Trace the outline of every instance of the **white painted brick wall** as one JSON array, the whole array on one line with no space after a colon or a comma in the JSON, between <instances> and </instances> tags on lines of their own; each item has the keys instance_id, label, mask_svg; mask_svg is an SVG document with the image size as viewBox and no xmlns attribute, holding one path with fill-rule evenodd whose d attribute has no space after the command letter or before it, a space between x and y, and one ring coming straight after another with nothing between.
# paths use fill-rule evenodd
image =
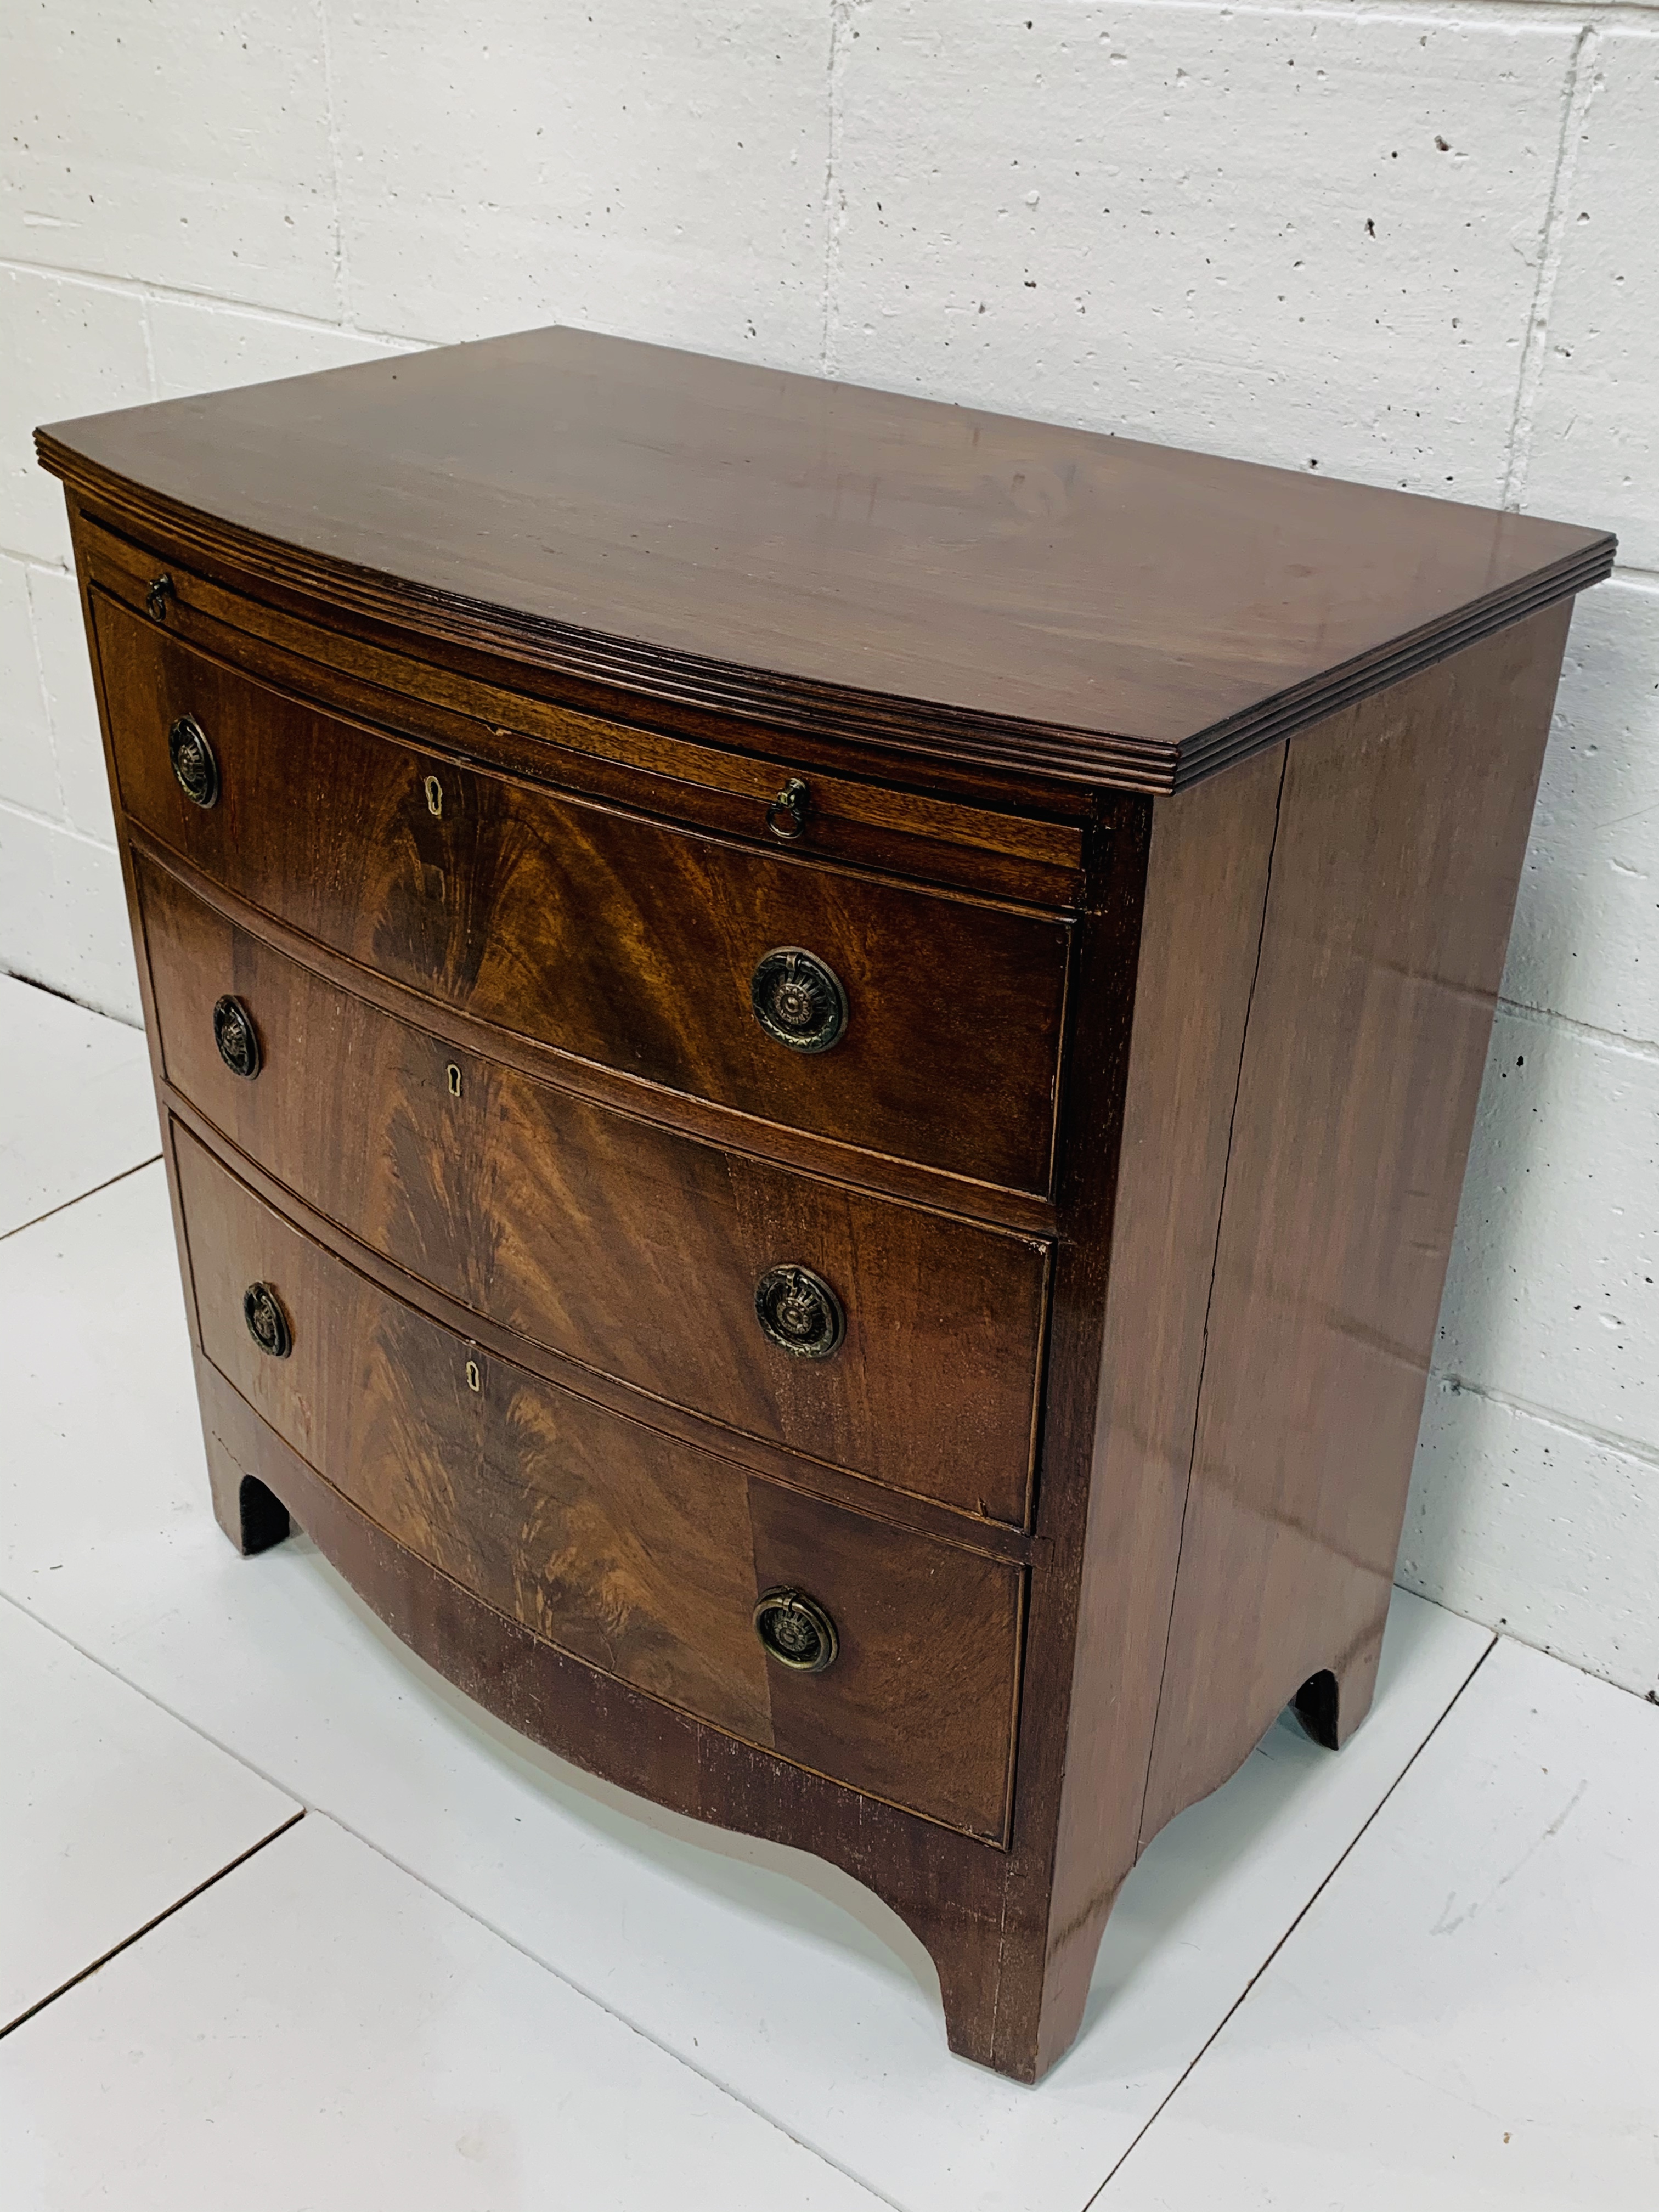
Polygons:
<instances>
[{"instance_id":1,"label":"white painted brick wall","mask_svg":"<svg viewBox=\"0 0 1659 2212\"><path fill-rule=\"evenodd\" d=\"M10 0L0 20L0 964L132 1019L137 999L58 490L31 466L35 422L555 319L1618 528L1624 568L1576 617L1465 1195L1400 1571L1409 1585L1644 1692L1659 1686L1659 7L1532 0L1353 0L1267 8L1151 0L719 0L692 9L659 0L493 0L374 9L344 0L260 0L217 16L174 0Z\"/></svg>"}]
</instances>

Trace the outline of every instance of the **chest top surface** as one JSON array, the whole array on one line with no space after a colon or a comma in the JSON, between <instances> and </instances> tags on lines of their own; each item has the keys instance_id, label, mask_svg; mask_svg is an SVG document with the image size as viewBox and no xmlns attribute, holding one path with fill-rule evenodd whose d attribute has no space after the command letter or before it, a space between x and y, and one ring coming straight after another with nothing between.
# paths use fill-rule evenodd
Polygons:
<instances>
[{"instance_id":1,"label":"chest top surface","mask_svg":"<svg viewBox=\"0 0 1659 2212\"><path fill-rule=\"evenodd\" d=\"M507 649L558 670L736 715L817 726L912 757L975 760L1068 781L1157 792L1180 787L1607 574L1614 543L1606 533L822 380L555 327L60 424L37 434L41 459L92 507L179 549L441 645Z\"/></svg>"}]
</instances>

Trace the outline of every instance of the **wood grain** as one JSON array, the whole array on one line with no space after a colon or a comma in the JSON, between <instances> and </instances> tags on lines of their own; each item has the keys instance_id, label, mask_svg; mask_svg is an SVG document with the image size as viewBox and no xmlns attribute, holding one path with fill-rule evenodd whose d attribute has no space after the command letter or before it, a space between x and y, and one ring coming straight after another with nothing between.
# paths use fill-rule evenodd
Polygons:
<instances>
[{"instance_id":1,"label":"wood grain","mask_svg":"<svg viewBox=\"0 0 1659 2212\"><path fill-rule=\"evenodd\" d=\"M398 1542L527 1630L581 1661L740 1737L948 1825L997 1839L1005 1832L1018 1672L1021 1572L998 1560L772 1487L732 1464L612 1413L477 1349L352 1272L269 1208L176 1124L173 1136L203 1352L277 1434ZM765 1658L750 1619L763 1589L796 1585L830 1606L841 1637L841 1656L825 1674L796 1677ZM271 1285L290 1322L293 1351L276 1359L258 1348L242 1321L242 1293L252 1281Z\"/></svg>"},{"instance_id":2,"label":"wood grain","mask_svg":"<svg viewBox=\"0 0 1659 2212\"><path fill-rule=\"evenodd\" d=\"M977 758L1077 782L1160 791L1314 720L1608 571L1613 545L1606 534L821 381L572 331L549 329L54 426L37 437L41 460L94 507L189 556L237 560L256 583L295 589L441 646L493 646L562 675L947 759Z\"/></svg>"},{"instance_id":3,"label":"wood grain","mask_svg":"<svg viewBox=\"0 0 1659 2212\"><path fill-rule=\"evenodd\" d=\"M885 1899L935 1955L949 2011L962 2024L994 2014L1006 1854L989 1843L915 1816L733 1737L578 1660L536 1637L386 1534L279 1437L210 1364L198 1358L198 1384L216 1507L233 1527L248 1495L262 1519L287 1510L392 1631L464 1692L517 1730L617 1784L696 1819L811 1850L838 1864Z\"/></svg>"},{"instance_id":4,"label":"wood grain","mask_svg":"<svg viewBox=\"0 0 1659 2212\"><path fill-rule=\"evenodd\" d=\"M122 819L122 835L134 858L170 876L245 934L270 946L354 998L364 999L406 1024L441 1039L461 1054L479 1055L598 1103L727 1150L769 1159L816 1177L895 1195L927 1208L975 1218L1041 1242L1052 1240L1059 1217L1052 1198L1019 1192L831 1138L680 1092L576 1057L386 977L247 902L137 824Z\"/></svg>"},{"instance_id":5,"label":"wood grain","mask_svg":"<svg viewBox=\"0 0 1659 2212\"><path fill-rule=\"evenodd\" d=\"M1106 1917L1136 1857L1191 1462L1212 1269L1246 1019L1257 962L1285 756L1281 747L1156 807L1151 831L1103 1327L1071 1692L1046 1938L1039 2066L1058 2058L1078 2032Z\"/></svg>"},{"instance_id":6,"label":"wood grain","mask_svg":"<svg viewBox=\"0 0 1659 2212\"><path fill-rule=\"evenodd\" d=\"M95 610L122 801L130 817L240 894L305 933L416 988L585 1058L741 1109L1032 1191L1048 1188L1069 932L1061 921L724 843L419 752L300 705L190 651L106 602ZM852 1012L842 1042L819 1054L797 1054L765 1036L750 1007L750 977L761 957L775 946L805 946L841 977ZM169 768L167 732L186 712L207 731L220 761L222 795L205 811L183 796ZM429 811L427 777L439 779L441 814Z\"/></svg>"},{"instance_id":7,"label":"wood grain","mask_svg":"<svg viewBox=\"0 0 1659 2212\"><path fill-rule=\"evenodd\" d=\"M1364 1716L1375 1677L1442 1289L1568 617L1565 608L1543 614L1293 744L1290 750L1228 1169L1193 1469L1142 1838L1227 1776L1306 1679L1329 1669L1341 1685L1340 1737Z\"/></svg>"},{"instance_id":8,"label":"wood grain","mask_svg":"<svg viewBox=\"0 0 1659 2212\"><path fill-rule=\"evenodd\" d=\"M888 1521L1023 1565L1031 1559L1032 1536L1000 1521L963 1516L960 1509L887 1486L764 1440L581 1364L499 1324L418 1279L319 1213L239 1151L176 1088L162 1084L161 1111L226 1160L234 1173L270 1207L394 1298L411 1304L485 1353L538 1375L558 1387L788 1487L798 1488L856 1512L874 1512Z\"/></svg>"},{"instance_id":9,"label":"wood grain","mask_svg":"<svg viewBox=\"0 0 1659 2212\"><path fill-rule=\"evenodd\" d=\"M40 442L68 486L191 1309L216 1512L242 1549L281 1540L291 1512L398 1636L514 1727L659 1803L823 1854L888 1899L935 1958L951 2048L1024 2081L1054 2063L1082 2016L1099 1928L1137 1847L1239 1764L1285 1699L1340 1743L1369 1699L1447 1246L1571 593L1607 569L1607 537L554 331L67 427ZM845 1364L774 1373L745 1346L750 1273L787 1245L844 1296ZM764 1040L747 1006L752 964L773 944L805 944L842 976L854 1019L834 1052L805 1061ZM821 1677L781 1673L752 1638L757 1593L800 1585L834 1610L843 1650ZM210 814L187 808L167 773L167 726L182 710L209 725L226 786ZM253 1002L267 1060L251 1085L217 1066L204 1017L226 986ZM240 1316L252 1277L275 1282L295 1328L289 1359L257 1353ZM815 827L791 848L764 826L780 768L819 780Z\"/></svg>"},{"instance_id":10,"label":"wood grain","mask_svg":"<svg viewBox=\"0 0 1659 2212\"><path fill-rule=\"evenodd\" d=\"M1027 1519L1048 1247L775 1168L763 1160L692 1142L451 1046L340 990L229 922L153 862L137 865L149 962L167 1078L237 1146L313 1208L416 1276L516 1332L651 1393L882 1483L1017 1526ZM755 1317L754 1285L768 1268L787 1261L810 1267L839 1292L847 1316L847 1340L830 1359L799 1359L766 1340ZM260 1071L252 1082L231 1072L216 1049L210 1011L222 993L239 997L264 1041Z\"/></svg>"},{"instance_id":11,"label":"wood grain","mask_svg":"<svg viewBox=\"0 0 1659 2212\"><path fill-rule=\"evenodd\" d=\"M1089 890L1079 927L1074 1019L1068 1043L1057 1188L1062 1228L1055 1259L1028 1621L1024 1711L1042 1715L1041 1727L1024 1726L1014 1814L1014 1843L988 2016L969 2007L946 2023L952 2047L1020 2080L1033 2081L1058 2052L1045 2037L1054 1887L1071 1705L1079 1688L1076 1648L1102 1376L1102 1341L1136 1000L1149 848L1155 806L1141 799L1116 795L1101 804L1087 857ZM1126 1786L1119 1770L1102 1787Z\"/></svg>"},{"instance_id":12,"label":"wood grain","mask_svg":"<svg viewBox=\"0 0 1659 2212\"><path fill-rule=\"evenodd\" d=\"M770 732L729 717L700 724L696 736L514 689L512 668L483 673L394 650L343 629L337 614L311 621L225 586L82 518L75 531L80 559L94 588L141 615L159 567L171 579L165 617L167 632L281 689L337 712L513 771L777 848L766 811L788 780L804 775L808 786L804 824L789 849L1040 905L1070 906L1079 895L1085 795L1050 792L1043 812L1014 807L1006 789L992 792L993 805L969 805L938 789L936 770L927 789L836 772L823 733ZM634 714L654 710L635 699Z\"/></svg>"}]
</instances>

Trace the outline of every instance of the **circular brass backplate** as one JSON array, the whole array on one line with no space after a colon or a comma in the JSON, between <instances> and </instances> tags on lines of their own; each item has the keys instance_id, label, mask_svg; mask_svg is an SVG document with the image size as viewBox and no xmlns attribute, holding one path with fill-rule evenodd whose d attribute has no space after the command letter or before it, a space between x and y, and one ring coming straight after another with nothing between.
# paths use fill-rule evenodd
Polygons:
<instances>
[{"instance_id":1,"label":"circular brass backplate","mask_svg":"<svg viewBox=\"0 0 1659 2212\"><path fill-rule=\"evenodd\" d=\"M247 1286L243 1301L244 1318L251 1337L262 1352L276 1358L286 1358L292 1350L292 1335L285 1313L272 1288L266 1283L258 1281Z\"/></svg>"},{"instance_id":2,"label":"circular brass backplate","mask_svg":"<svg viewBox=\"0 0 1659 2212\"><path fill-rule=\"evenodd\" d=\"M250 1080L258 1075L263 1060L257 1031L248 1008L239 998L227 994L217 1000L213 1009L213 1025L216 1047L225 1065L240 1078Z\"/></svg>"},{"instance_id":3,"label":"circular brass backplate","mask_svg":"<svg viewBox=\"0 0 1659 2212\"><path fill-rule=\"evenodd\" d=\"M794 1357L813 1359L827 1358L837 1350L845 1336L845 1316L841 1302L830 1285L811 1270L793 1263L776 1266L762 1275L755 1286L754 1304L760 1327L770 1341Z\"/></svg>"},{"instance_id":4,"label":"circular brass backplate","mask_svg":"<svg viewBox=\"0 0 1659 2212\"><path fill-rule=\"evenodd\" d=\"M205 810L216 805L220 793L220 775L216 754L205 732L192 715L184 714L173 720L168 733L169 753L173 773L186 797L196 805Z\"/></svg>"},{"instance_id":5,"label":"circular brass backplate","mask_svg":"<svg viewBox=\"0 0 1659 2212\"><path fill-rule=\"evenodd\" d=\"M768 1591L757 1604L753 1618L757 1636L769 1656L792 1671L811 1674L823 1673L835 1662L839 1646L835 1620L817 1601L797 1589L787 1588Z\"/></svg>"},{"instance_id":6,"label":"circular brass backplate","mask_svg":"<svg viewBox=\"0 0 1659 2212\"><path fill-rule=\"evenodd\" d=\"M838 977L826 963L803 948L786 946L770 950L757 964L751 980L751 1004L755 1016L768 1035L793 1050L811 1054L824 1052L839 1042L848 1023L848 996Z\"/></svg>"}]
</instances>

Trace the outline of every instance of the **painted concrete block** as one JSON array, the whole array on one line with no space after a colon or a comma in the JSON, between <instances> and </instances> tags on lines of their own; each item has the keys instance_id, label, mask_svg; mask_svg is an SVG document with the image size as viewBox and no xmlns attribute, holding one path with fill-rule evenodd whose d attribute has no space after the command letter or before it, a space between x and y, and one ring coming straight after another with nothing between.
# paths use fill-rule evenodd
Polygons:
<instances>
[{"instance_id":1,"label":"painted concrete block","mask_svg":"<svg viewBox=\"0 0 1659 2212\"><path fill-rule=\"evenodd\" d=\"M1501 1011L1495 1026L1440 1322L1435 1364L1443 1372L1606 1437L1649 1449L1659 1447L1659 1054L1566 1028L1553 1020Z\"/></svg>"},{"instance_id":2,"label":"painted concrete block","mask_svg":"<svg viewBox=\"0 0 1659 2212\"><path fill-rule=\"evenodd\" d=\"M156 298L150 302L149 311L157 397L169 398L316 372L407 349L407 343L204 301Z\"/></svg>"},{"instance_id":3,"label":"painted concrete block","mask_svg":"<svg viewBox=\"0 0 1659 2212\"><path fill-rule=\"evenodd\" d=\"M1585 60L1593 75L1567 191L1559 267L1550 306L1543 370L1531 435L1524 495L1528 509L1595 523L1619 531L1622 562L1659 570L1659 350L1655 343L1659 283L1659 37L1653 30L1621 28L1601 34Z\"/></svg>"},{"instance_id":4,"label":"painted concrete block","mask_svg":"<svg viewBox=\"0 0 1659 2212\"><path fill-rule=\"evenodd\" d=\"M132 293L30 270L0 268L0 548L67 566L72 556L60 486L38 469L33 457L33 430L42 422L142 403L152 396L142 301Z\"/></svg>"},{"instance_id":5,"label":"painted concrete block","mask_svg":"<svg viewBox=\"0 0 1659 2212\"><path fill-rule=\"evenodd\" d=\"M325 316L337 312L337 284L323 12L314 0L257 0L256 5L216 10L163 0L140 8L99 0L9 0L3 14L7 53L0 71L0 252L19 260L237 298Z\"/></svg>"},{"instance_id":6,"label":"painted concrete block","mask_svg":"<svg viewBox=\"0 0 1659 2212\"><path fill-rule=\"evenodd\" d=\"M118 856L113 848L0 805L0 969L39 983L117 1018L138 1024L142 1012Z\"/></svg>"},{"instance_id":7,"label":"painted concrete block","mask_svg":"<svg viewBox=\"0 0 1659 2212\"><path fill-rule=\"evenodd\" d=\"M1618 580L1580 599L1575 614L1518 902L1504 987L1505 998L1659 1047L1659 583Z\"/></svg>"},{"instance_id":8,"label":"painted concrete block","mask_svg":"<svg viewBox=\"0 0 1659 2212\"><path fill-rule=\"evenodd\" d=\"M63 811L30 607L28 571L22 562L0 556L0 799L46 817L58 817Z\"/></svg>"},{"instance_id":9,"label":"painted concrete block","mask_svg":"<svg viewBox=\"0 0 1659 2212\"><path fill-rule=\"evenodd\" d=\"M969 23L916 0L855 11L842 34L830 331L832 371L860 380L1466 500L1498 499L1543 237L1574 27L1559 20L1431 16L1029 0Z\"/></svg>"},{"instance_id":10,"label":"painted concrete block","mask_svg":"<svg viewBox=\"0 0 1659 2212\"><path fill-rule=\"evenodd\" d=\"M1644 1456L1443 1381L1431 1383L1424 1417L1397 1576L1407 1589L1644 1694L1659 1688L1659 1457Z\"/></svg>"},{"instance_id":11,"label":"painted concrete block","mask_svg":"<svg viewBox=\"0 0 1659 2212\"><path fill-rule=\"evenodd\" d=\"M78 586L75 576L66 572L34 568L28 576L35 631L64 813L73 829L111 845L116 835Z\"/></svg>"},{"instance_id":12,"label":"painted concrete block","mask_svg":"<svg viewBox=\"0 0 1659 2212\"><path fill-rule=\"evenodd\" d=\"M817 367L821 346L830 9L820 0L720 0L717 5L675 9L648 0L549 14L533 0L486 0L465 11L422 0L398 10L343 9L331 21L342 155L342 207L349 319L356 325L451 340L558 320L792 367Z\"/></svg>"}]
</instances>

